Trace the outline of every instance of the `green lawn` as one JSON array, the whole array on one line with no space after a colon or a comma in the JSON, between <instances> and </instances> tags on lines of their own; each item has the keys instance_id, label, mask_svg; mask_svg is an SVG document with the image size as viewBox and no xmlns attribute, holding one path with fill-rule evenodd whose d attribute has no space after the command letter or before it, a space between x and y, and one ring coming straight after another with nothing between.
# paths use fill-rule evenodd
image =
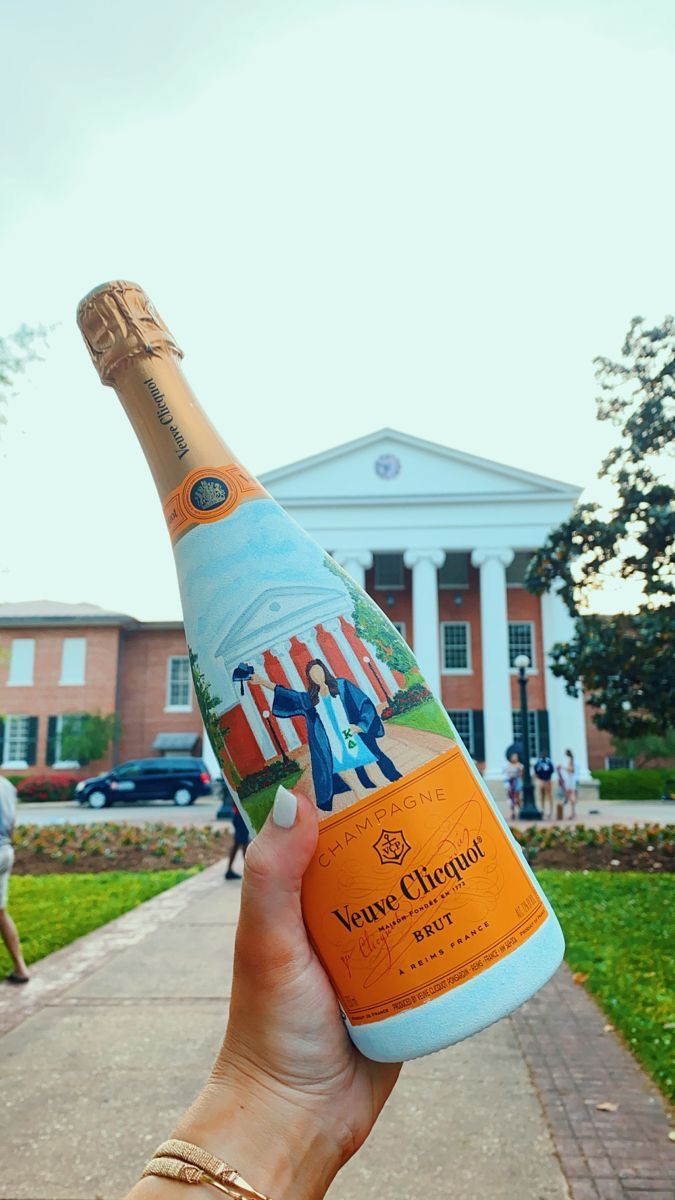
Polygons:
<instances>
[{"instance_id":1,"label":"green lawn","mask_svg":"<svg viewBox=\"0 0 675 1200\"><path fill-rule=\"evenodd\" d=\"M240 801L245 808L251 819L256 830L260 830L265 821L274 801L278 789L281 784L291 791L301 776L302 771L295 771L283 779Z\"/></svg>"},{"instance_id":2,"label":"green lawn","mask_svg":"<svg viewBox=\"0 0 675 1200\"><path fill-rule=\"evenodd\" d=\"M447 737L452 736L449 724L436 700L430 698L409 711L387 719L385 725L395 724L441 734Z\"/></svg>"},{"instance_id":3,"label":"green lawn","mask_svg":"<svg viewBox=\"0 0 675 1200\"><path fill-rule=\"evenodd\" d=\"M537 874L559 917L567 943L566 958L573 971L587 973L586 986L669 1099L675 1100L675 881L674 876L656 876L639 873L571 872L542 869Z\"/></svg>"},{"instance_id":4,"label":"green lawn","mask_svg":"<svg viewBox=\"0 0 675 1200\"><path fill-rule=\"evenodd\" d=\"M95 874L50 874L42 876L11 875L8 909L18 927L26 961L31 963L60 948L194 874L196 869L176 870L141 872L103 872ZM12 964L4 945L0 941L0 978L8 973Z\"/></svg>"}]
</instances>

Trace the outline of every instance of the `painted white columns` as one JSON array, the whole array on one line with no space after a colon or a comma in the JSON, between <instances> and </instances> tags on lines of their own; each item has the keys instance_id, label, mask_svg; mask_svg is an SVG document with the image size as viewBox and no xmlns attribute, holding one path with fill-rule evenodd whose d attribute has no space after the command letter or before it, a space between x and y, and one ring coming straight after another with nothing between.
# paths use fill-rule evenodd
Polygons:
<instances>
[{"instance_id":1,"label":"painted white columns","mask_svg":"<svg viewBox=\"0 0 675 1200\"><path fill-rule=\"evenodd\" d=\"M441 699L440 674L440 643L438 589L438 570L445 562L445 551L438 549L409 549L404 552L404 565L412 571L413 624L413 646L415 656L432 692L437 698Z\"/></svg>"},{"instance_id":2,"label":"painted white columns","mask_svg":"<svg viewBox=\"0 0 675 1200\"><path fill-rule=\"evenodd\" d=\"M571 697L566 693L564 680L554 677L548 666L548 654L554 643L570 641L574 631L574 623L556 589L541 596L542 627L545 663L545 688L549 722L551 756L555 764L562 763L565 750L569 748L573 752L580 781L592 779L589 771L584 699L581 690L578 697Z\"/></svg>"},{"instance_id":3,"label":"painted white columns","mask_svg":"<svg viewBox=\"0 0 675 1200\"><path fill-rule=\"evenodd\" d=\"M288 639L283 641L276 643L271 647L271 652L279 661L290 686L294 690L302 691L306 690L306 684L302 679L298 670L290 654L291 648L291 640Z\"/></svg>"},{"instance_id":4,"label":"painted white columns","mask_svg":"<svg viewBox=\"0 0 675 1200\"><path fill-rule=\"evenodd\" d=\"M288 750L291 751L300 747L301 743L293 725L291 718L275 718L280 737ZM266 672L264 661L262 657L251 659L257 673L264 676ZM267 689L263 689L267 706L271 714L273 698L273 692L269 694Z\"/></svg>"},{"instance_id":5,"label":"painted white columns","mask_svg":"<svg viewBox=\"0 0 675 1200\"><path fill-rule=\"evenodd\" d=\"M335 560L352 578L361 588L365 589L365 573L373 566L373 555L371 551L337 550L331 555Z\"/></svg>"},{"instance_id":6,"label":"painted white columns","mask_svg":"<svg viewBox=\"0 0 675 1200\"><path fill-rule=\"evenodd\" d=\"M260 750L265 760L268 761L278 756L278 751L271 738L258 708L247 684L244 684L244 696L240 698L241 704Z\"/></svg>"},{"instance_id":7,"label":"painted white columns","mask_svg":"<svg viewBox=\"0 0 675 1200\"><path fill-rule=\"evenodd\" d=\"M337 618L322 623L327 632L333 636L339 649L354 675L357 682L375 704L380 704L382 699L376 690L372 680L369 676L365 664L361 662L346 636L339 619ZM320 649L317 657L321 657L322 653Z\"/></svg>"},{"instance_id":8,"label":"painted white columns","mask_svg":"<svg viewBox=\"0 0 675 1200\"><path fill-rule=\"evenodd\" d=\"M513 740L510 676L509 669L506 568L513 560L513 550L505 548L473 550L471 557L472 565L480 569L480 599L485 749L486 758L485 775L489 780L502 777L506 749Z\"/></svg>"}]
</instances>

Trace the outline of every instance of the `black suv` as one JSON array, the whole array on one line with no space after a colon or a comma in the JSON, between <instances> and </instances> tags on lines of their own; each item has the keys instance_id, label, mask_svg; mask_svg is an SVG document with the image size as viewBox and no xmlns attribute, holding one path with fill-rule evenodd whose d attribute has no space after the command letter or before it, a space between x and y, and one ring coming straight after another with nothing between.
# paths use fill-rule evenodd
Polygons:
<instances>
[{"instance_id":1,"label":"black suv","mask_svg":"<svg viewBox=\"0 0 675 1200\"><path fill-rule=\"evenodd\" d=\"M192 757L157 757L126 762L115 767L108 773L79 782L75 789L75 799L81 804L88 804L91 808L100 809L117 802L145 803L155 799L172 799L176 805L185 806L192 804L197 797L212 794L212 782L203 760Z\"/></svg>"}]
</instances>

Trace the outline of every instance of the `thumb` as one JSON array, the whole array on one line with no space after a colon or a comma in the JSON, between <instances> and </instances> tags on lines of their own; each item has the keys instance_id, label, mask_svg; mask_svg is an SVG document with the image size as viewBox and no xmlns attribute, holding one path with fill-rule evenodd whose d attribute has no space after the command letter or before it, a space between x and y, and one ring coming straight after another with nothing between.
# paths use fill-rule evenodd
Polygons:
<instances>
[{"instance_id":1,"label":"thumb","mask_svg":"<svg viewBox=\"0 0 675 1200\"><path fill-rule=\"evenodd\" d=\"M304 965L309 947L301 911L301 892L302 878L316 848L318 837L318 818L315 805L305 795L292 793L281 785L277 790L273 807L261 831L251 843L246 854L241 906L237 937L237 964L240 970L253 969L257 973L295 964Z\"/></svg>"}]
</instances>

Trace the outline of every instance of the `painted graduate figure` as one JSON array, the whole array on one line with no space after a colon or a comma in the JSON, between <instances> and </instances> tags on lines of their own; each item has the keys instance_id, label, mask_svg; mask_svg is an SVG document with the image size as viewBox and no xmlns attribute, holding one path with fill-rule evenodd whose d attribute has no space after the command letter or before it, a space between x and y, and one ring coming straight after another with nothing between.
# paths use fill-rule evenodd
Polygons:
<instances>
[{"instance_id":1,"label":"painted graduate figure","mask_svg":"<svg viewBox=\"0 0 675 1200\"><path fill-rule=\"evenodd\" d=\"M307 691L299 691L271 682L266 676L256 673L251 676L250 683L259 685L273 693L272 711L275 716L286 718L301 716L306 719L311 768L317 807L331 813L335 794L352 791L356 799L362 798L366 790L378 788L403 776L377 743L384 735L384 726L371 699L349 679L335 678L321 659L313 659L306 666ZM381 782L372 777L378 770L382 776Z\"/></svg>"}]
</instances>

